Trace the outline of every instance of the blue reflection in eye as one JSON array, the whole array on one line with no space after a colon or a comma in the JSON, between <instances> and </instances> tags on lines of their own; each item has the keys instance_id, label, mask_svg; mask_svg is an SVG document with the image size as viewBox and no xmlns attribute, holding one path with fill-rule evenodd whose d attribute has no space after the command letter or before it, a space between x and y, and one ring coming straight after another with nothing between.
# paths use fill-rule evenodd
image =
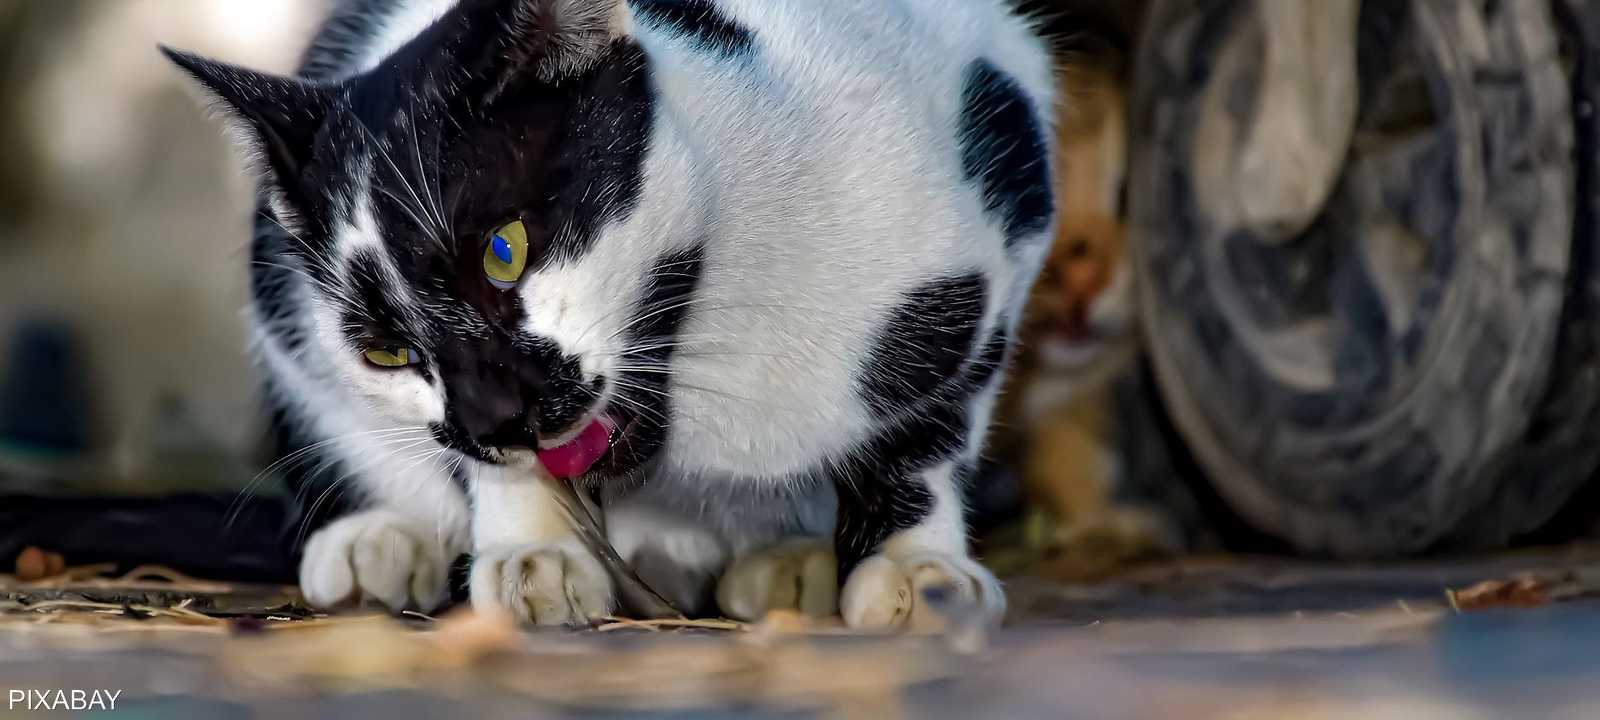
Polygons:
<instances>
[{"instance_id":1,"label":"blue reflection in eye","mask_svg":"<svg viewBox=\"0 0 1600 720\"><path fill-rule=\"evenodd\" d=\"M492 237L491 244L491 248L493 253L498 260L504 264L508 265L512 264L514 259L513 252L508 242L500 235L497 234Z\"/></svg>"}]
</instances>

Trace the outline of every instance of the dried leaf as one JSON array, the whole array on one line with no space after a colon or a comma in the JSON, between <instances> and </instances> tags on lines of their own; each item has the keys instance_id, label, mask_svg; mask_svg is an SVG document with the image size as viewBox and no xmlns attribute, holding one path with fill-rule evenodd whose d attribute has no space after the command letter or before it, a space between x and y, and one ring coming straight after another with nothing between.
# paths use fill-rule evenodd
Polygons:
<instances>
[{"instance_id":1,"label":"dried leaf","mask_svg":"<svg viewBox=\"0 0 1600 720\"><path fill-rule=\"evenodd\" d=\"M1548 584L1532 576L1523 576L1508 580L1492 580L1481 582L1459 591L1447 591L1452 605L1456 610L1465 612L1497 608L1526 608L1542 606L1551 602Z\"/></svg>"}]
</instances>

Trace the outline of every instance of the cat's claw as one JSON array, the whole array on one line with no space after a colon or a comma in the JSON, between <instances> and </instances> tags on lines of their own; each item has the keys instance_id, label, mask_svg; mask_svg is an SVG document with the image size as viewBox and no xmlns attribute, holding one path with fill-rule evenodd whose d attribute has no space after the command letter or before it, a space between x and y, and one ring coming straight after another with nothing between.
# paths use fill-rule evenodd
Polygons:
<instances>
[{"instance_id":1,"label":"cat's claw","mask_svg":"<svg viewBox=\"0 0 1600 720\"><path fill-rule=\"evenodd\" d=\"M299 571L301 590L308 603L318 609L333 609L361 602L376 602L394 611L409 609L432 611L446 600L448 569L444 546L397 515L383 511L365 511L341 518L313 534L304 551Z\"/></svg>"},{"instance_id":2,"label":"cat's claw","mask_svg":"<svg viewBox=\"0 0 1600 720\"><path fill-rule=\"evenodd\" d=\"M505 611L523 623L538 625L578 625L613 614L615 604L611 581L600 562L575 540L563 543L502 546L479 551L472 566L469 585L470 598L475 608Z\"/></svg>"},{"instance_id":3,"label":"cat's claw","mask_svg":"<svg viewBox=\"0 0 1600 720\"><path fill-rule=\"evenodd\" d=\"M999 582L989 570L969 557L937 552L922 552L893 556L880 554L869 557L854 569L843 588L839 603L844 622L851 628L866 630L938 630L947 627L951 611L972 615L985 624L998 623L1005 613L1005 597Z\"/></svg>"},{"instance_id":4,"label":"cat's claw","mask_svg":"<svg viewBox=\"0 0 1600 720\"><path fill-rule=\"evenodd\" d=\"M807 538L790 540L770 548L741 557L725 572L718 585L717 600L722 612L732 618L748 621L759 621L773 610L793 610L812 617L828 617L836 613L838 600L837 566L832 540Z\"/></svg>"}]
</instances>

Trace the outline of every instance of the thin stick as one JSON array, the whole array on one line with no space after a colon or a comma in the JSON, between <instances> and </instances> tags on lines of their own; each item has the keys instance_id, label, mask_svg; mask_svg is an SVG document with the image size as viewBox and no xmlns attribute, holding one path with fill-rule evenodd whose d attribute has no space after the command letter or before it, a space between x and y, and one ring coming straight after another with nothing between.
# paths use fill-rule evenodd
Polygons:
<instances>
[{"instance_id":1,"label":"thin stick","mask_svg":"<svg viewBox=\"0 0 1600 720\"><path fill-rule=\"evenodd\" d=\"M741 622L729 620L706 620L668 618L645 620L637 620L613 617L606 617L606 623L593 628L598 632L607 632L625 629L643 629L653 631L664 629L682 629L689 628L747 632L751 629L750 625Z\"/></svg>"}]
</instances>

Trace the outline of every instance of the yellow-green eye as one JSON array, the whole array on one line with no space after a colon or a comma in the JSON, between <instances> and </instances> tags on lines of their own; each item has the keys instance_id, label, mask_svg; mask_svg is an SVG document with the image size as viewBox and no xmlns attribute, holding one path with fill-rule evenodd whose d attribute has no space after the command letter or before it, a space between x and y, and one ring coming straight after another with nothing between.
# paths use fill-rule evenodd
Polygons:
<instances>
[{"instance_id":1,"label":"yellow-green eye","mask_svg":"<svg viewBox=\"0 0 1600 720\"><path fill-rule=\"evenodd\" d=\"M420 359L417 353L408 348L374 348L365 351L364 358L372 365L383 368L399 368L417 363Z\"/></svg>"},{"instance_id":2,"label":"yellow-green eye","mask_svg":"<svg viewBox=\"0 0 1600 720\"><path fill-rule=\"evenodd\" d=\"M513 221L491 233L484 255L484 270L490 283L501 290L513 289L527 267L528 241L525 227L521 221Z\"/></svg>"}]
</instances>

